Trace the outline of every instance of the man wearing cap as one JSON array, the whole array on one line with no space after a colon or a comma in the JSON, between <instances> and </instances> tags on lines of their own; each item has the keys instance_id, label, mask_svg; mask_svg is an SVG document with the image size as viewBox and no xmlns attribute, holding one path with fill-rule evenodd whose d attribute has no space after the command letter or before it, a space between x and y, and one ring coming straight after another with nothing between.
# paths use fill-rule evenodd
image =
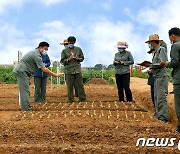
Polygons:
<instances>
[{"instance_id":1,"label":"man wearing cap","mask_svg":"<svg viewBox=\"0 0 180 154\"><path fill-rule=\"evenodd\" d=\"M125 91L127 102L131 102L133 101L131 89L130 91L130 65L134 64L134 61L132 55L129 51L126 50L127 47L128 49L128 45L127 43L123 41L119 41L118 43L117 41L117 46L118 51L115 55L114 62L115 68L115 72L116 82L118 90L119 100L120 102L124 102L125 101L124 96L124 91Z\"/></svg>"},{"instance_id":2,"label":"man wearing cap","mask_svg":"<svg viewBox=\"0 0 180 154\"><path fill-rule=\"evenodd\" d=\"M82 51L80 47L74 46L75 42L76 42L76 38L74 36L70 36L68 39L68 48L64 49L61 54L61 62L64 66L65 67L65 71L67 83L68 98L70 103L74 102L73 90L73 86L74 82L76 82L78 87L78 91L79 101L82 102L86 101L86 95L84 90L82 74L81 73L81 63L84 59L84 56Z\"/></svg>"},{"instance_id":3,"label":"man wearing cap","mask_svg":"<svg viewBox=\"0 0 180 154\"><path fill-rule=\"evenodd\" d=\"M63 74L59 74L61 73L56 74L52 72L47 68L44 65L42 59L42 54L48 50L49 44L46 42L41 42L37 48L31 51L24 55L20 61L16 66L13 71L17 79L18 84L19 88L20 96L20 104L21 110L25 111L29 111L31 110L30 103L30 97L29 80L30 76L35 73L38 69L40 69L45 73L52 76L59 77Z\"/></svg>"},{"instance_id":4,"label":"man wearing cap","mask_svg":"<svg viewBox=\"0 0 180 154\"><path fill-rule=\"evenodd\" d=\"M77 82L75 82L75 79L73 85L75 91L75 96L78 97L78 86L77 86ZM68 40L66 39L63 41L63 43L60 43L61 45L64 45L65 50L66 48L70 47L68 46ZM67 75L65 74L65 79L67 84L67 80L66 77ZM66 72L65 70L63 71ZM65 68L64 68L65 69Z\"/></svg>"},{"instance_id":5,"label":"man wearing cap","mask_svg":"<svg viewBox=\"0 0 180 154\"><path fill-rule=\"evenodd\" d=\"M154 95L154 78L151 70L150 70L147 72L149 76L148 79L148 84L151 88L151 98L155 109ZM160 46L164 47L167 51L167 46L165 42L163 40L160 44ZM152 53L153 56L155 52L155 49L150 49L150 51L146 52L150 54Z\"/></svg>"},{"instance_id":6,"label":"man wearing cap","mask_svg":"<svg viewBox=\"0 0 180 154\"><path fill-rule=\"evenodd\" d=\"M175 109L178 120L177 131L180 132L180 29L176 27L175 27L169 30L169 38L172 44L170 53L171 61L168 63L167 61L161 62L161 66L165 66L169 68L173 68L172 74L172 78L174 90L174 93Z\"/></svg>"},{"instance_id":7,"label":"man wearing cap","mask_svg":"<svg viewBox=\"0 0 180 154\"><path fill-rule=\"evenodd\" d=\"M164 47L160 46L160 42L163 40L159 40L159 36L156 34L149 36L149 40L144 43L148 43L149 48L155 50L152 61L152 65L150 65L150 70L151 68L154 79L154 92L155 110L155 118L163 122L168 122L168 108L167 103L168 85L168 75L167 70L166 68L161 66L160 63L164 61L168 61L167 55L167 51Z\"/></svg>"}]
</instances>

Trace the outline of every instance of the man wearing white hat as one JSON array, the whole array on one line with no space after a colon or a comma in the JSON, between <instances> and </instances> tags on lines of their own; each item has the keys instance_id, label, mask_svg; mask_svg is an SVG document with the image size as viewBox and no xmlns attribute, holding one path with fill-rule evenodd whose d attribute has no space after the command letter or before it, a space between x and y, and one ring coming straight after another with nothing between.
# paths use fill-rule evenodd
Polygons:
<instances>
[{"instance_id":1,"label":"man wearing white hat","mask_svg":"<svg viewBox=\"0 0 180 154\"><path fill-rule=\"evenodd\" d=\"M124 91L125 91L127 102L131 102L133 101L132 97L132 93L130 89L130 65L134 64L134 61L132 55L129 51L126 50L127 47L128 49L128 45L127 43L123 41L119 41L116 46L118 50L118 51L115 55L114 62L115 68L115 72L116 82L118 89L119 100L120 102L124 102Z\"/></svg>"},{"instance_id":2,"label":"man wearing white hat","mask_svg":"<svg viewBox=\"0 0 180 154\"><path fill-rule=\"evenodd\" d=\"M168 87L168 73L166 68L161 66L160 63L164 61L168 61L167 55L167 51L164 47L160 46L160 44L162 40L159 40L159 36L156 34L149 36L149 40L144 43L147 43L150 49L154 49L155 50L154 55L152 61L152 65L150 65L150 68L152 72L154 79L154 92L155 110L155 118L163 122L168 122L168 107L167 103Z\"/></svg>"}]
</instances>

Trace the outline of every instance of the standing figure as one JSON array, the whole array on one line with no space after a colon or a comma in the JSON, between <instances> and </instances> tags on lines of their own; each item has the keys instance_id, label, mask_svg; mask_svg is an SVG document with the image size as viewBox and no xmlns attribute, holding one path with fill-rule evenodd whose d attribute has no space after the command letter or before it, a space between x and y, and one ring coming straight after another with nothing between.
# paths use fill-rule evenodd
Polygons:
<instances>
[{"instance_id":1,"label":"standing figure","mask_svg":"<svg viewBox=\"0 0 180 154\"><path fill-rule=\"evenodd\" d=\"M78 86L77 86L77 82L75 82L75 79L73 84L73 87L75 91L75 96L78 97ZM64 45L64 47L65 49L68 48L68 40L66 39L66 40L65 39L63 43L60 43L61 45ZM65 81L67 83L67 79L66 78L67 75L65 74ZM66 72L65 70L63 71ZM64 69L66 69L64 68Z\"/></svg>"},{"instance_id":2,"label":"standing figure","mask_svg":"<svg viewBox=\"0 0 180 154\"><path fill-rule=\"evenodd\" d=\"M151 97L154 107L155 110L154 94L154 78L151 70L149 70L148 73L148 84L151 88ZM167 51L167 46L165 42L163 40L160 44L160 46L164 47ZM154 49L150 49L150 51L146 52L150 54L152 53L152 56L154 56L155 50Z\"/></svg>"},{"instance_id":3,"label":"standing figure","mask_svg":"<svg viewBox=\"0 0 180 154\"><path fill-rule=\"evenodd\" d=\"M175 107L176 115L178 119L177 131L180 132L180 28L175 27L169 30L169 38L171 42L172 46L171 47L170 55L171 59L169 63L167 61L161 62L161 66L165 66L169 68L173 68L172 75L172 79L174 91L174 97Z\"/></svg>"},{"instance_id":4,"label":"standing figure","mask_svg":"<svg viewBox=\"0 0 180 154\"><path fill-rule=\"evenodd\" d=\"M42 54L45 52L47 52L49 45L47 42L41 42L37 48L31 51L24 55L20 61L16 66L13 71L17 79L18 84L19 88L20 96L20 102L21 110L26 111L31 111L30 102L30 92L29 83L29 79L38 69L42 69L41 70L49 75L57 77L64 75L59 73L57 74L56 74L51 71L44 66L42 59Z\"/></svg>"},{"instance_id":5,"label":"standing figure","mask_svg":"<svg viewBox=\"0 0 180 154\"><path fill-rule=\"evenodd\" d=\"M128 48L128 44L126 42L120 41L118 43L117 41L117 46L116 46L118 51L115 55L114 62L115 68L115 72L116 82L118 89L119 100L120 102L124 102L125 101L124 96L124 91L125 91L127 102L131 102L133 101L131 89L130 91L130 65L134 64L134 61L131 52L127 51L126 48Z\"/></svg>"},{"instance_id":6,"label":"standing figure","mask_svg":"<svg viewBox=\"0 0 180 154\"><path fill-rule=\"evenodd\" d=\"M82 102L86 101L86 95L84 89L83 80L81 72L81 63L84 59L84 56L82 51L80 47L74 46L76 39L74 36L70 36L68 39L68 47L62 51L61 56L61 62L64 66L65 67L65 71L67 83L68 98L70 103L74 102L73 89L74 82L76 82L78 89L78 91L79 101Z\"/></svg>"},{"instance_id":7,"label":"standing figure","mask_svg":"<svg viewBox=\"0 0 180 154\"><path fill-rule=\"evenodd\" d=\"M49 76L40 69L34 74L34 84L35 86L34 99L36 103L45 103L46 101L46 92L47 78ZM45 52L43 52L42 56L42 60L46 68L50 66L51 63L49 57L47 53L47 51Z\"/></svg>"},{"instance_id":8,"label":"standing figure","mask_svg":"<svg viewBox=\"0 0 180 154\"><path fill-rule=\"evenodd\" d=\"M149 36L149 40L144 43L148 43L149 48L155 50L152 61L152 65L150 65L150 68L154 78L154 93L155 111L155 118L163 122L168 122L168 107L167 103L168 87L168 76L167 69L161 66L160 63L164 61L168 61L167 55L167 51L165 47L160 46L160 44L162 40L159 40L159 36L156 34Z\"/></svg>"}]
</instances>

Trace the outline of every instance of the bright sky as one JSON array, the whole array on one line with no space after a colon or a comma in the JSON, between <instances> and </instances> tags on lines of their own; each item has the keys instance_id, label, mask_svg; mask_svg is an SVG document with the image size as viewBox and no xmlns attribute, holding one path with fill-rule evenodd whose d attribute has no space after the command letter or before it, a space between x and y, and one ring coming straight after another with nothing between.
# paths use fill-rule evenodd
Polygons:
<instances>
[{"instance_id":1,"label":"bright sky","mask_svg":"<svg viewBox=\"0 0 180 154\"><path fill-rule=\"evenodd\" d=\"M123 40L128 42L129 46L128 50L132 52L135 62L139 62L151 59L151 55L147 55L148 47L144 42L147 40L149 35L156 33L167 43L169 52L170 48L170 42L168 38L168 30L173 27L180 27L180 8L179 10L180 0L0 0L0 55L0 64L12 64L14 60L17 60L17 54L18 50L24 54L33 49L42 41L46 41L50 44L49 55L52 60L60 60L61 52L63 48L59 43L69 36L74 35L77 39L76 45L81 47L85 56L85 61L83 62L83 66L93 66L99 63L108 65L112 63L117 49L114 47L119 40Z\"/></svg>"}]
</instances>

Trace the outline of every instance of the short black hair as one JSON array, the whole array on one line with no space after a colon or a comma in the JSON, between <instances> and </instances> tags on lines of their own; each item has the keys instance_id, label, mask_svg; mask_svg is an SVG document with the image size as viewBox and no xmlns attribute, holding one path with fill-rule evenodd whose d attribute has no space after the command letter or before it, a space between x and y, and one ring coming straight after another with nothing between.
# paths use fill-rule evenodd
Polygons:
<instances>
[{"instance_id":1,"label":"short black hair","mask_svg":"<svg viewBox=\"0 0 180 154\"><path fill-rule=\"evenodd\" d=\"M180 36L180 29L177 27L173 27L175 28L171 28L169 31L169 36L171 36L173 34L179 36Z\"/></svg>"},{"instance_id":2,"label":"short black hair","mask_svg":"<svg viewBox=\"0 0 180 154\"><path fill-rule=\"evenodd\" d=\"M69 38L68 36L68 42L74 42L75 43L76 42L76 38L74 36L70 36Z\"/></svg>"},{"instance_id":3,"label":"short black hair","mask_svg":"<svg viewBox=\"0 0 180 154\"><path fill-rule=\"evenodd\" d=\"M44 47L45 46L49 47L49 44L47 42L43 41L44 42L40 42L38 48L40 47Z\"/></svg>"}]
</instances>

